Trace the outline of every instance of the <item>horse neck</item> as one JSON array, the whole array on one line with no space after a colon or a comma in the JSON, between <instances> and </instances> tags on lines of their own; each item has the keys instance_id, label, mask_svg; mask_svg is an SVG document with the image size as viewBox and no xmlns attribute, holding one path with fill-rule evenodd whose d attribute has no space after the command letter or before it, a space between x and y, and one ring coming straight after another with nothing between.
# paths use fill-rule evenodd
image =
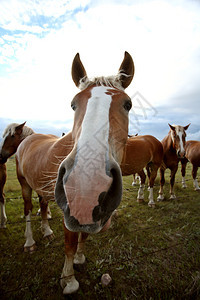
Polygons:
<instances>
[{"instance_id":1,"label":"horse neck","mask_svg":"<svg viewBox=\"0 0 200 300\"><path fill-rule=\"evenodd\" d=\"M172 152L176 152L176 149L175 149L171 135L170 131L167 136L163 139L162 144L163 144L164 152L170 151Z\"/></svg>"},{"instance_id":2,"label":"horse neck","mask_svg":"<svg viewBox=\"0 0 200 300\"><path fill-rule=\"evenodd\" d=\"M59 155L65 156L69 154L71 151L74 145L74 142L72 138L72 133L70 132L68 133L62 137L60 138L54 143L53 148L54 149L56 149L56 153Z\"/></svg>"}]
</instances>

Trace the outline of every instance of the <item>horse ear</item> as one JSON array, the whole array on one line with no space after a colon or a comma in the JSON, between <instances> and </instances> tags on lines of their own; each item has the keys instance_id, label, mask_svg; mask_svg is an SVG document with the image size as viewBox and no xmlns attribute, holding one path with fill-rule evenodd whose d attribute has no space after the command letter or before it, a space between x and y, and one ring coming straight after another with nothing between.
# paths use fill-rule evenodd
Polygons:
<instances>
[{"instance_id":1,"label":"horse ear","mask_svg":"<svg viewBox=\"0 0 200 300\"><path fill-rule=\"evenodd\" d=\"M175 127L171 125L168 123L169 126L171 130L175 131Z\"/></svg>"},{"instance_id":2,"label":"horse ear","mask_svg":"<svg viewBox=\"0 0 200 300\"><path fill-rule=\"evenodd\" d=\"M72 65L71 74L72 72L72 78L76 86L79 87L80 81L82 78L87 76L87 74L83 65L80 59L79 53L78 52L74 58Z\"/></svg>"},{"instance_id":3,"label":"horse ear","mask_svg":"<svg viewBox=\"0 0 200 300\"><path fill-rule=\"evenodd\" d=\"M191 123L190 123L186 126L184 126L184 130L187 130Z\"/></svg>"},{"instance_id":4,"label":"horse ear","mask_svg":"<svg viewBox=\"0 0 200 300\"><path fill-rule=\"evenodd\" d=\"M124 56L124 58L121 65L119 69L119 73L122 73L120 77L121 83L123 88L126 89L130 84L133 78L134 74L134 69L135 71L133 59L129 53L125 51Z\"/></svg>"},{"instance_id":5,"label":"horse ear","mask_svg":"<svg viewBox=\"0 0 200 300\"><path fill-rule=\"evenodd\" d=\"M23 128L26 123L26 120L25 122L17 126L16 125L15 132L16 134L21 135L21 134L23 130Z\"/></svg>"}]
</instances>

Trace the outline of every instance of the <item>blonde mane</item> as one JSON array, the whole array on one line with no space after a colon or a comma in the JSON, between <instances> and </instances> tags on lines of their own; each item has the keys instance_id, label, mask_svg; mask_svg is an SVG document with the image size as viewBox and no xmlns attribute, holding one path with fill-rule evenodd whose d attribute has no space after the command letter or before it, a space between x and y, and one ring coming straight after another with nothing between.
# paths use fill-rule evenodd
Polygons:
<instances>
[{"instance_id":1,"label":"blonde mane","mask_svg":"<svg viewBox=\"0 0 200 300\"><path fill-rule=\"evenodd\" d=\"M83 90L90 86L95 84L98 86L106 86L116 88L122 90L124 90L123 86L122 88L121 77L122 75L126 77L128 77L130 76L120 71L117 75L113 76L109 76L105 77L103 76L99 77L89 78L87 76L83 77L80 81L79 88L81 90Z\"/></svg>"},{"instance_id":2,"label":"blonde mane","mask_svg":"<svg viewBox=\"0 0 200 300\"><path fill-rule=\"evenodd\" d=\"M9 134L14 135L16 130L16 127L20 125L21 124L16 123L12 123L8 125L4 131L3 136L3 138ZM34 132L30 127L26 126L24 126L23 129L21 136L22 138L23 139L30 135L34 133Z\"/></svg>"}]
</instances>

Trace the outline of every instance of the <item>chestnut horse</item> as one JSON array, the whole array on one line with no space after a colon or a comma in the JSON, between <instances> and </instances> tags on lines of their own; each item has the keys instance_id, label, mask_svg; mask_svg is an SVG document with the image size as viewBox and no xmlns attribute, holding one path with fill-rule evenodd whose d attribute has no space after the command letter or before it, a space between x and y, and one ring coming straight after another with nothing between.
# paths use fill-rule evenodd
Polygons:
<instances>
[{"instance_id":1,"label":"chestnut horse","mask_svg":"<svg viewBox=\"0 0 200 300\"><path fill-rule=\"evenodd\" d=\"M170 130L168 134L162 141L162 142L164 153L163 161L160 168L160 186L159 195L156 201L160 201L164 200L163 189L165 182L164 174L166 169L169 168L171 172L170 185L170 199L176 199L176 197L174 193L174 189L175 175L178 169L178 165L179 161L185 157L185 144L186 132L185 132L188 128L190 124L186 126L174 125L170 125L169 123Z\"/></svg>"},{"instance_id":2,"label":"chestnut horse","mask_svg":"<svg viewBox=\"0 0 200 300\"><path fill-rule=\"evenodd\" d=\"M46 216L46 208L48 200L55 195L56 202L63 211L64 219L65 249L65 262L61 278L61 284L64 294L69 294L78 290L79 284L74 275L73 263L85 263L85 258L83 251L84 242L89 234L99 232L109 227L112 213L120 203L122 195L122 179L120 165L128 133L128 113L132 105L130 97L123 91L131 83L134 73L134 64L130 55L126 51L117 76L88 79L85 69L78 54L74 58L72 66L72 77L77 87L81 90L73 99L71 105L75 112L72 132L60 138L50 135L43 135L35 134L27 138L20 144L16 156L18 178L21 184L23 196L25 203L25 214L27 222L25 250L34 250L35 242L32 235L30 218L32 209L31 196L32 189L36 190L40 196L42 204L41 211L44 227L48 228L50 237L52 234Z\"/></svg>"},{"instance_id":3,"label":"chestnut horse","mask_svg":"<svg viewBox=\"0 0 200 300\"><path fill-rule=\"evenodd\" d=\"M150 189L149 196L149 201L148 205L151 207L155 207L155 203L153 197L153 188L155 179L157 175L157 171L160 166L162 162L163 156L163 148L161 142L154 137L150 135L145 135L141 136L135 136L128 138L124 152L123 160L121 164L122 176L128 176L137 173L140 177L140 187L138 193L137 199L139 202L144 200L144 188L146 176L142 168L147 168L147 173L149 180L149 185Z\"/></svg>"},{"instance_id":4,"label":"chestnut horse","mask_svg":"<svg viewBox=\"0 0 200 300\"><path fill-rule=\"evenodd\" d=\"M197 175L198 167L200 167L200 141L190 140L186 142L186 154L184 159L182 160L181 161L182 166L181 170L182 174L182 187L184 188L186 187L185 180L185 172L188 161L191 162L192 166L193 166L192 173L193 181L195 190L200 192L200 188L198 184L197 177L196 179Z\"/></svg>"},{"instance_id":5,"label":"chestnut horse","mask_svg":"<svg viewBox=\"0 0 200 300\"><path fill-rule=\"evenodd\" d=\"M24 138L25 138L29 135L35 133L32 129L25 125L26 122L25 122L21 124L13 123L9 124L4 131L3 135L3 139L0 145L0 204L1 208L0 223L0 227L2 228L6 228L6 223L7 219L5 209L5 200L3 192L4 187L6 180L6 166L5 164L8 158L10 157L16 152L17 148Z\"/></svg>"}]
</instances>

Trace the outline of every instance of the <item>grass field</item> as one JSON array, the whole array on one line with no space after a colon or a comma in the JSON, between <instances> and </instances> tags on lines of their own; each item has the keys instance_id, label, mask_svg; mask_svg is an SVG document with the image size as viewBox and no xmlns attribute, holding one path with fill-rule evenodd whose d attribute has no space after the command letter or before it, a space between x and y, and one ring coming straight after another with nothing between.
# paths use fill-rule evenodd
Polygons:
<instances>
[{"instance_id":1,"label":"grass field","mask_svg":"<svg viewBox=\"0 0 200 300\"><path fill-rule=\"evenodd\" d=\"M181 176L179 168L176 178L175 192L178 199L169 202L169 172L166 172L165 201L157 203L155 209L149 208L147 204L148 191L145 191L146 199L145 204L138 204L136 200L138 187L131 187L132 177L123 177L124 187L123 199L108 231L102 234L90 235L86 243L85 253L87 258L87 263L75 272L76 277L80 284L80 289L76 294L66 297L66 299L169 299L200 299L200 193L194 191L191 175L191 165L187 165L187 189L181 189ZM37 197L34 193L33 202L34 206L32 227L35 240L37 244L37 251L30 255L23 252L25 222L23 214L23 202L21 196L20 188L15 175L15 162L13 158L7 162L8 176L5 191L7 201L6 210L8 219L7 228L0 231L0 299L27 299L47 299L58 300L64 298L59 284L59 280L64 262L64 240L62 224L62 214L54 202L50 203L53 218L49 223L55 234L55 239L51 242L42 238L40 227L40 218L36 215L39 205ZM104 273L109 273L112 278L111 284L103 288L99 280ZM157 197L159 187L157 178L155 189L155 197Z\"/></svg>"}]
</instances>

